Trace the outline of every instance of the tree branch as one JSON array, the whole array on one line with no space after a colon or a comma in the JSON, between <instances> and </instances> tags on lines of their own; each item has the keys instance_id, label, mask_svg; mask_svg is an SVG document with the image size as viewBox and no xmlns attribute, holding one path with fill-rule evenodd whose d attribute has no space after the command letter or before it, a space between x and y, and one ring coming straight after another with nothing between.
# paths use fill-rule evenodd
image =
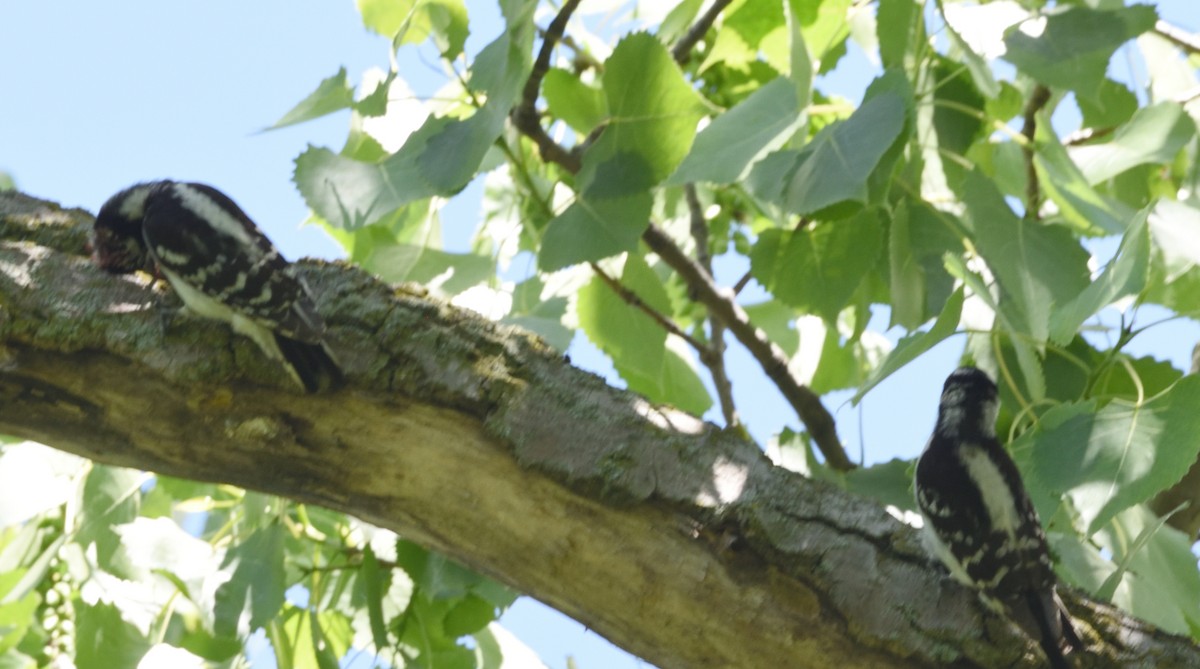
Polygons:
<instances>
[{"instance_id":1,"label":"tree branch","mask_svg":"<svg viewBox=\"0 0 1200 669\"><path fill-rule=\"evenodd\" d=\"M833 418L821 403L820 398L807 387L797 382L790 372L786 354L760 329L754 326L746 312L732 299L723 294L705 270L687 257L661 229L651 223L642 238L688 285L696 288L698 299L707 306L715 317L721 320L759 363L767 375L779 389L801 419L829 466L839 471L847 471L855 467L846 454L837 435Z\"/></svg>"},{"instance_id":2,"label":"tree branch","mask_svg":"<svg viewBox=\"0 0 1200 669\"><path fill-rule=\"evenodd\" d=\"M582 0L568 0L546 29L542 45L529 77L524 86L520 102L511 112L510 117L515 127L537 144L543 159L560 165L574 174L580 167L579 157L568 151L552 139L541 125L540 115L535 107L542 81L549 70L553 50L557 42L562 39L567 24L571 15Z\"/></svg>"},{"instance_id":3,"label":"tree branch","mask_svg":"<svg viewBox=\"0 0 1200 669\"><path fill-rule=\"evenodd\" d=\"M311 286L349 378L349 388L325 395L300 395L254 345L215 321L177 318L165 333L154 305L162 297L144 281L102 274L84 254L90 216L8 192L0 203L0 430L100 461L198 480L229 483L335 509L397 532L544 601L655 665L685 669L808 665L857 668L1006 667L1033 669L1043 663L1034 645L929 563L913 530L895 521L875 503L773 466L752 443L671 409L653 406L563 362L560 355L529 334L399 291L349 267L311 261L296 266ZM1146 666L1197 667L1200 651L1191 643L1067 592L1067 602L1092 646L1077 668Z\"/></svg>"},{"instance_id":4,"label":"tree branch","mask_svg":"<svg viewBox=\"0 0 1200 669\"><path fill-rule=\"evenodd\" d=\"M682 65L686 63L695 45L703 38L718 16L733 0L716 0L709 9L688 31L675 45L672 49L672 56L676 62Z\"/></svg>"},{"instance_id":5,"label":"tree branch","mask_svg":"<svg viewBox=\"0 0 1200 669\"><path fill-rule=\"evenodd\" d=\"M1037 120L1037 114L1047 103L1051 96L1050 90L1042 84L1037 84L1034 89L1025 107L1022 134L1027 140L1023 149L1025 161L1027 182L1026 187L1026 216L1032 220L1040 220L1040 188L1035 165L1035 153L1036 145L1034 137L1036 132Z\"/></svg>"},{"instance_id":6,"label":"tree branch","mask_svg":"<svg viewBox=\"0 0 1200 669\"><path fill-rule=\"evenodd\" d=\"M1164 20L1157 20L1154 28L1154 32L1182 49L1186 52L1194 54L1200 54L1200 38L1191 33L1176 27Z\"/></svg>"},{"instance_id":7,"label":"tree branch","mask_svg":"<svg viewBox=\"0 0 1200 669\"><path fill-rule=\"evenodd\" d=\"M702 360L709 369L718 396L725 427L737 427L740 422L733 399L732 386L725 367L725 354L726 346L724 338L726 328L720 320L710 315L708 319L711 339L710 358ZM689 210L690 230L696 246L697 260L710 276L714 275L709 247L709 227L694 184L689 183L684 186L686 202ZM699 301L695 293L696 289L692 287L688 293L692 301Z\"/></svg>"}]
</instances>

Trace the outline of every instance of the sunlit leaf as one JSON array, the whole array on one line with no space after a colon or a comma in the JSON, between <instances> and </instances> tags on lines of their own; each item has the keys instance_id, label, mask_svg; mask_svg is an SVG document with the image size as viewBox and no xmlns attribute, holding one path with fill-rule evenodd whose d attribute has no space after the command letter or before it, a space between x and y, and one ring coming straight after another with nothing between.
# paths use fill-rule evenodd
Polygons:
<instances>
[{"instance_id":1,"label":"sunlit leaf","mask_svg":"<svg viewBox=\"0 0 1200 669\"><path fill-rule=\"evenodd\" d=\"M697 137L687 157L667 182L673 184L701 181L717 183L731 183L741 178L749 164L767 150L777 148L795 129L801 115L794 84L786 78L778 78L758 89L744 101L715 119Z\"/></svg>"},{"instance_id":2,"label":"sunlit leaf","mask_svg":"<svg viewBox=\"0 0 1200 669\"><path fill-rule=\"evenodd\" d=\"M323 80L313 92L289 111L268 129L276 129L315 119L340 110L349 108L353 103L353 87L348 83L346 67L342 67L337 74Z\"/></svg>"},{"instance_id":3,"label":"sunlit leaf","mask_svg":"<svg viewBox=\"0 0 1200 669\"><path fill-rule=\"evenodd\" d=\"M1091 97L1098 91L1110 58L1116 49L1130 39L1152 28L1157 17L1155 8L1144 5L1136 5L1111 11L1102 11L1079 6L1069 7L1044 17L1022 23L1005 37L1006 51L1003 57L1022 71L1049 86L1078 91L1082 96Z\"/></svg>"},{"instance_id":4,"label":"sunlit leaf","mask_svg":"<svg viewBox=\"0 0 1200 669\"><path fill-rule=\"evenodd\" d=\"M884 245L882 225L873 211L864 211L852 219L825 223L791 232L774 229L763 232L751 253L751 268L754 275L774 296L786 304L820 316L832 322L846 305L870 268L876 265Z\"/></svg>"},{"instance_id":5,"label":"sunlit leaf","mask_svg":"<svg viewBox=\"0 0 1200 669\"><path fill-rule=\"evenodd\" d=\"M1094 401L1060 406L1042 416L1038 429L1013 444L1014 452L1029 450L1023 457L1042 486L1052 492L1067 494L1073 499L1089 536L1102 527L1121 511L1149 499L1179 480L1200 453L1200 378L1188 376L1182 379L1170 390L1140 405L1116 401L1100 408Z\"/></svg>"},{"instance_id":6,"label":"sunlit leaf","mask_svg":"<svg viewBox=\"0 0 1200 669\"><path fill-rule=\"evenodd\" d=\"M546 75L543 84L543 93L550 113L581 134L587 134L606 119L609 114L604 91L584 83L574 74L558 68L552 68Z\"/></svg>"},{"instance_id":7,"label":"sunlit leaf","mask_svg":"<svg viewBox=\"0 0 1200 669\"><path fill-rule=\"evenodd\" d=\"M1196 125L1177 103L1165 102L1138 110L1130 120L1118 128L1110 141L1082 146L1069 149L1069 155L1078 166L1089 183L1094 184L1111 178L1132 167L1146 163L1169 163L1188 141L1195 135Z\"/></svg>"},{"instance_id":8,"label":"sunlit leaf","mask_svg":"<svg viewBox=\"0 0 1200 669\"><path fill-rule=\"evenodd\" d=\"M897 139L905 121L905 104L899 95L888 92L869 99L847 119L823 129L803 150L778 152L755 166L751 172L748 185L759 197L780 202L791 213L810 214L847 202L867 203L868 197L868 180L884 155Z\"/></svg>"},{"instance_id":9,"label":"sunlit leaf","mask_svg":"<svg viewBox=\"0 0 1200 669\"><path fill-rule=\"evenodd\" d=\"M1064 345L1074 337L1080 326L1097 311L1117 300L1140 292L1146 284L1150 257L1149 235L1146 222L1150 210L1144 209L1130 224L1115 257L1096 280L1091 283L1074 299L1054 311L1050 323L1050 336L1053 341Z\"/></svg>"},{"instance_id":10,"label":"sunlit leaf","mask_svg":"<svg viewBox=\"0 0 1200 669\"><path fill-rule=\"evenodd\" d=\"M638 240L648 224L652 201L648 191L628 197L610 197L593 200L581 198L550 222L546 230L538 257L538 267L544 271L553 271L576 263L597 260L635 248Z\"/></svg>"},{"instance_id":11,"label":"sunlit leaf","mask_svg":"<svg viewBox=\"0 0 1200 669\"><path fill-rule=\"evenodd\" d=\"M217 588L214 615L214 632L224 636L238 635L243 616L247 616L249 630L255 630L266 625L276 616L283 604L286 585L284 566L284 530L276 523L254 531L244 540L228 549L222 568L231 571L230 579Z\"/></svg>"}]
</instances>

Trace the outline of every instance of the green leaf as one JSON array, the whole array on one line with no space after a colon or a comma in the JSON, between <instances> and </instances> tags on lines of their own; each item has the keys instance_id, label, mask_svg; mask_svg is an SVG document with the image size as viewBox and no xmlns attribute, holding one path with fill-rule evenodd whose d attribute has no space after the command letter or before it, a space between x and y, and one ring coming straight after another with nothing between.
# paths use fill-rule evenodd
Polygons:
<instances>
[{"instance_id":1,"label":"green leaf","mask_svg":"<svg viewBox=\"0 0 1200 669\"><path fill-rule=\"evenodd\" d=\"M1023 72L1049 86L1077 91L1088 98L1098 92L1110 59L1114 51L1128 40L1153 28L1157 16L1153 6L1136 5L1113 11L1099 11L1084 7L1069 7L1044 18L1045 26L1036 37L1022 30L1032 22L1026 22L1011 30L1005 38L1006 51L1003 57Z\"/></svg>"},{"instance_id":2,"label":"green leaf","mask_svg":"<svg viewBox=\"0 0 1200 669\"><path fill-rule=\"evenodd\" d=\"M1106 128L1120 126L1128 121L1139 109L1137 98L1124 84L1106 78L1101 81L1098 89L1093 97L1077 96L1077 102L1083 118L1083 126L1093 128Z\"/></svg>"},{"instance_id":3,"label":"green leaf","mask_svg":"<svg viewBox=\"0 0 1200 669\"><path fill-rule=\"evenodd\" d=\"M609 113L604 91L583 83L575 74L559 68L552 68L544 78L542 91L550 114L563 121L574 130L585 135L606 120Z\"/></svg>"},{"instance_id":4,"label":"green leaf","mask_svg":"<svg viewBox=\"0 0 1200 669\"><path fill-rule=\"evenodd\" d=\"M799 335L793 324L795 317L795 311L776 300L771 300L761 303L745 306L744 308L752 323L767 334L770 340L779 346L786 353L790 356L796 353L799 347Z\"/></svg>"},{"instance_id":5,"label":"green leaf","mask_svg":"<svg viewBox=\"0 0 1200 669\"><path fill-rule=\"evenodd\" d=\"M0 574L0 597L4 598L0 606L0 656L16 647L25 635L34 617L41 600L37 592L29 592L8 602L10 593L19 586L26 573L26 569L20 569Z\"/></svg>"},{"instance_id":6,"label":"green leaf","mask_svg":"<svg viewBox=\"0 0 1200 669\"><path fill-rule=\"evenodd\" d=\"M968 73L963 70L960 62L947 58L938 58L932 74L937 78L938 84L934 91L935 103L933 111L933 122L937 135L939 149L959 155L966 154L971 145L980 137L984 124L983 117L971 111L982 112L987 102ZM957 165L950 160L947 167Z\"/></svg>"},{"instance_id":7,"label":"green leaf","mask_svg":"<svg viewBox=\"0 0 1200 669\"><path fill-rule=\"evenodd\" d=\"M561 322L567 311L568 301L566 297L553 297L542 299L544 284L536 275L514 286L513 303L509 316L505 317L502 322L516 325L541 336L546 342L559 351L566 351L575 333Z\"/></svg>"},{"instance_id":8,"label":"green leaf","mask_svg":"<svg viewBox=\"0 0 1200 669\"><path fill-rule=\"evenodd\" d=\"M770 32L784 29L784 17L781 3L771 0L744 0L733 5L725 13L720 30L715 31L715 39L699 69L700 73L719 63L736 70L745 70L756 58L763 40Z\"/></svg>"},{"instance_id":9,"label":"green leaf","mask_svg":"<svg viewBox=\"0 0 1200 669\"><path fill-rule=\"evenodd\" d=\"M1165 199L1157 203L1149 218L1149 228L1157 252L1161 253L1166 274L1164 280L1169 283L1200 264L1200 237L1195 234L1196 229L1200 229L1200 208L1191 202L1187 202Z\"/></svg>"},{"instance_id":10,"label":"green leaf","mask_svg":"<svg viewBox=\"0 0 1200 669\"><path fill-rule=\"evenodd\" d=\"M987 98L992 99L1001 94L1002 86L997 82L989 60L982 56L966 41L958 31L958 26L953 25L943 10L943 16L946 20L943 29L953 48L950 50L949 57L959 60L965 65L979 91L983 93ZM965 19L970 10L979 8L966 5L958 5L959 13ZM967 11L960 11L964 7L968 7Z\"/></svg>"},{"instance_id":11,"label":"green leaf","mask_svg":"<svg viewBox=\"0 0 1200 669\"><path fill-rule=\"evenodd\" d=\"M673 44L686 34L693 24L695 19L698 15L704 0L682 0L672 9L660 23L657 36L663 43Z\"/></svg>"},{"instance_id":12,"label":"green leaf","mask_svg":"<svg viewBox=\"0 0 1200 669\"><path fill-rule=\"evenodd\" d=\"M1094 538L1101 547L1111 553L1114 561L1126 567L1123 580L1113 594L1112 602L1134 615L1173 633L1193 635L1200 626L1200 604L1194 594L1200 590L1200 578L1189 538L1171 527L1153 528L1161 520L1143 506L1135 506L1117 515L1111 523L1096 533ZM1133 537L1144 537L1148 532L1150 537L1145 542L1130 542Z\"/></svg>"},{"instance_id":13,"label":"green leaf","mask_svg":"<svg viewBox=\"0 0 1200 669\"><path fill-rule=\"evenodd\" d=\"M634 196L659 183L674 171L690 149L698 120L708 112L706 103L686 80L664 46L652 34L636 33L622 38L604 65L603 87L611 117L606 128L595 143L585 151L577 181L579 192L587 199L615 198Z\"/></svg>"},{"instance_id":14,"label":"green leaf","mask_svg":"<svg viewBox=\"0 0 1200 669\"><path fill-rule=\"evenodd\" d=\"M468 31L467 13L462 0L356 0L365 27L393 41L396 46L421 42L432 36L443 58L451 61L461 53Z\"/></svg>"},{"instance_id":15,"label":"green leaf","mask_svg":"<svg viewBox=\"0 0 1200 669\"><path fill-rule=\"evenodd\" d=\"M355 0L365 28L392 40L400 30L420 0Z\"/></svg>"},{"instance_id":16,"label":"green leaf","mask_svg":"<svg viewBox=\"0 0 1200 669\"><path fill-rule=\"evenodd\" d=\"M847 490L875 499L882 504L913 512L917 511L914 496L912 491L913 465L911 461L893 459L886 462L849 471L845 476L845 486Z\"/></svg>"},{"instance_id":17,"label":"green leaf","mask_svg":"<svg viewBox=\"0 0 1200 669\"><path fill-rule=\"evenodd\" d=\"M123 620L119 610L115 605L103 603L90 606L77 601L74 605L76 620L74 665L79 669L111 669L115 667L136 667L151 645L133 625Z\"/></svg>"},{"instance_id":18,"label":"green leaf","mask_svg":"<svg viewBox=\"0 0 1200 669\"><path fill-rule=\"evenodd\" d=\"M496 609L492 603L474 595L468 595L453 606L447 613L443 621L443 629L448 636L457 637L473 634L484 628L497 618Z\"/></svg>"},{"instance_id":19,"label":"green leaf","mask_svg":"<svg viewBox=\"0 0 1200 669\"><path fill-rule=\"evenodd\" d=\"M1101 231L1111 234L1125 232L1125 222L1133 216L1133 210L1119 202L1099 194L1091 186L1047 123L1039 123L1036 131L1037 147L1035 161L1039 182L1049 197L1060 209L1064 218L1083 234L1095 234Z\"/></svg>"},{"instance_id":20,"label":"green leaf","mask_svg":"<svg viewBox=\"0 0 1200 669\"><path fill-rule=\"evenodd\" d=\"M331 648L321 624L321 616L309 611L307 616L309 623L310 647L317 669L339 669L338 657Z\"/></svg>"},{"instance_id":21,"label":"green leaf","mask_svg":"<svg viewBox=\"0 0 1200 669\"><path fill-rule=\"evenodd\" d=\"M816 224L812 227L791 232L775 229L764 231L751 253L751 269L753 276L776 297L784 303L834 322L870 269L876 266L883 246L883 229L875 212L867 210L848 220Z\"/></svg>"},{"instance_id":22,"label":"green leaf","mask_svg":"<svg viewBox=\"0 0 1200 669\"><path fill-rule=\"evenodd\" d=\"M906 202L902 201L897 207L892 218L889 230L889 285L891 297L891 322L912 330L925 321L925 287L924 272L913 250L909 227L909 212Z\"/></svg>"},{"instance_id":23,"label":"green leaf","mask_svg":"<svg viewBox=\"0 0 1200 669\"><path fill-rule=\"evenodd\" d=\"M1140 110L1125 124L1120 126L1110 141L1076 147L1068 150L1070 157L1079 167L1088 183L1093 185L1111 178L1135 166L1148 163L1170 163L1187 142L1195 135L1196 125L1176 102L1163 102Z\"/></svg>"},{"instance_id":24,"label":"green leaf","mask_svg":"<svg viewBox=\"0 0 1200 669\"><path fill-rule=\"evenodd\" d=\"M1100 408L1092 401L1059 406L1047 412L1040 420L1040 427L1013 443L1014 455L1023 449L1030 451L1025 457L1042 486L1053 493L1065 493L1072 498L1087 529L1085 535L1090 536L1123 510L1147 500L1178 481L1200 454L1200 377L1187 376L1180 380L1173 388L1139 406L1117 401Z\"/></svg>"},{"instance_id":25,"label":"green leaf","mask_svg":"<svg viewBox=\"0 0 1200 669\"><path fill-rule=\"evenodd\" d=\"M386 624L383 615L382 600L386 587L384 575L381 571L373 550L368 544L364 551L362 565L360 569L359 577L362 581L366 598L366 604L373 641L376 648L382 649L390 646Z\"/></svg>"},{"instance_id":26,"label":"green leaf","mask_svg":"<svg viewBox=\"0 0 1200 669\"><path fill-rule=\"evenodd\" d=\"M776 201L792 213L808 215L848 202L868 203L868 179L888 150L896 142L904 125L906 110L904 100L896 93L886 92L868 100L847 119L822 129L804 149L798 152L789 151L773 154L778 159L761 161L751 171L748 185L755 194L764 199ZM783 191L777 194L781 182Z\"/></svg>"},{"instance_id":27,"label":"green leaf","mask_svg":"<svg viewBox=\"0 0 1200 669\"><path fill-rule=\"evenodd\" d=\"M929 331L911 334L901 339L889 355L871 374L852 398L852 403L856 404L875 386L892 374L955 333L961 318L964 299L964 291L960 286L948 299L943 310Z\"/></svg>"},{"instance_id":28,"label":"green leaf","mask_svg":"<svg viewBox=\"0 0 1200 669\"><path fill-rule=\"evenodd\" d=\"M880 0L877 11L876 25L880 59L885 68L905 68L910 47L916 35L924 32L921 28L923 19L918 11L918 4L912 0Z\"/></svg>"},{"instance_id":29,"label":"green leaf","mask_svg":"<svg viewBox=\"0 0 1200 669\"><path fill-rule=\"evenodd\" d=\"M1050 337L1054 342L1064 345L1073 338L1081 325L1094 314L1115 301L1127 296L1139 294L1146 285L1150 256L1150 246L1148 230L1146 223L1150 208L1142 210L1131 224L1114 258L1099 277L1091 283L1073 300L1054 310L1050 323Z\"/></svg>"},{"instance_id":30,"label":"green leaf","mask_svg":"<svg viewBox=\"0 0 1200 669\"><path fill-rule=\"evenodd\" d=\"M396 153L379 163L367 163L336 155L326 149L311 147L297 158L294 180L309 207L334 228L354 230L377 221L405 204L437 195L448 196L456 193L468 184L501 131L531 66L532 28L526 24L508 30L482 50L468 85L486 98L485 104L467 119L429 117Z\"/></svg>"},{"instance_id":31,"label":"green leaf","mask_svg":"<svg viewBox=\"0 0 1200 669\"><path fill-rule=\"evenodd\" d=\"M406 204L440 194L438 189L424 177L416 165L397 158L398 154L380 163L367 163L340 156L327 149L311 146L296 159L293 180L310 208L332 227L349 231L354 231L376 221ZM432 125L445 125L446 121L433 118L420 129L428 132ZM414 141L411 137L405 147L412 145Z\"/></svg>"},{"instance_id":32,"label":"green leaf","mask_svg":"<svg viewBox=\"0 0 1200 669\"><path fill-rule=\"evenodd\" d=\"M795 15L799 20L804 41L808 46L813 62L817 64L819 73L827 73L835 67L838 61L846 52L845 43L850 33L847 15L853 0L823 0L819 3L803 2L796 0L788 0L796 8Z\"/></svg>"},{"instance_id":33,"label":"green leaf","mask_svg":"<svg viewBox=\"0 0 1200 669\"><path fill-rule=\"evenodd\" d=\"M5 447L0 455L0 527L9 527L25 521L46 511L60 506L73 497L77 488L77 477L87 470L89 462L85 459L29 442Z\"/></svg>"},{"instance_id":34,"label":"green leaf","mask_svg":"<svg viewBox=\"0 0 1200 669\"><path fill-rule=\"evenodd\" d=\"M318 118L340 110L349 108L353 105L354 89L348 82L346 68L342 67L337 74L323 80L313 92L290 110L274 124L268 128L268 130L281 128Z\"/></svg>"},{"instance_id":35,"label":"green leaf","mask_svg":"<svg viewBox=\"0 0 1200 669\"><path fill-rule=\"evenodd\" d=\"M221 568L232 572L230 579L217 588L215 599L213 630L220 636L236 636L239 632L239 624L244 613L249 613L249 630L253 631L268 624L278 613L283 605L286 586L284 559L285 531L277 523L256 530L244 540L229 549Z\"/></svg>"},{"instance_id":36,"label":"green leaf","mask_svg":"<svg viewBox=\"0 0 1200 669\"><path fill-rule=\"evenodd\" d=\"M455 295L483 282L494 275L494 266L491 258L465 253L452 253L424 246L411 244L393 244L376 248L363 262L364 267L376 273L384 280L390 283L413 282L427 284L437 278L438 282L435 287L449 295Z\"/></svg>"},{"instance_id":37,"label":"green leaf","mask_svg":"<svg viewBox=\"0 0 1200 669\"><path fill-rule=\"evenodd\" d=\"M1087 264L1089 255L1067 228L1015 217L993 184L976 171L967 175L963 196L969 215L965 221L980 254L987 262L1002 290L1001 308L1016 331L1030 335L1038 342L1048 339L1051 311L1075 299L1090 282Z\"/></svg>"},{"instance_id":38,"label":"green leaf","mask_svg":"<svg viewBox=\"0 0 1200 669\"><path fill-rule=\"evenodd\" d=\"M712 399L697 373L689 352L679 339L672 337L667 339L661 369L655 374L643 374L641 370L628 368L614 361L615 368L627 382L630 390L645 396L655 403L670 405L697 416L703 415L712 405Z\"/></svg>"},{"instance_id":39,"label":"green leaf","mask_svg":"<svg viewBox=\"0 0 1200 669\"><path fill-rule=\"evenodd\" d=\"M789 79L780 77L764 85L739 104L715 119L698 135L687 157L666 183L675 185L697 181L703 181L724 184L740 180L749 165L765 151L777 148L794 132L801 117L795 86Z\"/></svg>"},{"instance_id":40,"label":"green leaf","mask_svg":"<svg viewBox=\"0 0 1200 669\"><path fill-rule=\"evenodd\" d=\"M625 197L590 200L581 197L550 222L544 235L538 257L538 267L543 271L553 271L577 263L597 260L636 248L638 240L648 224L653 199L648 191Z\"/></svg>"},{"instance_id":41,"label":"green leaf","mask_svg":"<svg viewBox=\"0 0 1200 669\"><path fill-rule=\"evenodd\" d=\"M31 657L15 650L11 650L3 654L0 654L0 669L37 669L37 662ZM0 190L3 190L3 184L0 183ZM4 175L0 174L0 181Z\"/></svg>"},{"instance_id":42,"label":"green leaf","mask_svg":"<svg viewBox=\"0 0 1200 669\"><path fill-rule=\"evenodd\" d=\"M120 551L122 541L115 527L133 520L138 515L139 502L138 492L145 475L133 470L94 464L84 483L83 500L75 542L85 548L95 542L97 565L115 575L127 576L127 569Z\"/></svg>"}]
</instances>

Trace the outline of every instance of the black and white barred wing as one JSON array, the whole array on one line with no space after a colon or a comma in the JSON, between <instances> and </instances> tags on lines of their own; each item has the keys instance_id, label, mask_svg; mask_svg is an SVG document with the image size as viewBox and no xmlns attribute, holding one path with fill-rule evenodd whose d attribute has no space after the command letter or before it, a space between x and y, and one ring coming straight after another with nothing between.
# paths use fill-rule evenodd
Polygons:
<instances>
[{"instance_id":1,"label":"black and white barred wing","mask_svg":"<svg viewBox=\"0 0 1200 669\"><path fill-rule=\"evenodd\" d=\"M325 329L306 287L290 265L250 219L233 201L218 190L202 184L163 182L147 200L143 233L149 251L178 291L181 283L195 291L194 295L181 295L188 306L206 316L228 320L228 314L215 313L225 309L254 321L276 333L306 343L320 343Z\"/></svg>"}]
</instances>

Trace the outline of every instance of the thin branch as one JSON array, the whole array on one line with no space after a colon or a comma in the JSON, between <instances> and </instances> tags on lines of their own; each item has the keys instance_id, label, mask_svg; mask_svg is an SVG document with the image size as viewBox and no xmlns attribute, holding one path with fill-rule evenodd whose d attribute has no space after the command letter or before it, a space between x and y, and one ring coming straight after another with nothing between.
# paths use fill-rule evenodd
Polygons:
<instances>
[{"instance_id":1,"label":"thin branch","mask_svg":"<svg viewBox=\"0 0 1200 669\"><path fill-rule=\"evenodd\" d=\"M539 95L540 86L550 67L550 61L554 47L563 35L570 17L582 0L568 0L546 30L542 45L529 77L523 89L521 101L511 112L510 117L515 126L538 145L540 153L545 160L558 164L572 173L577 172L580 167L579 159L553 140L541 125L540 115L536 108L536 101Z\"/></svg>"},{"instance_id":2,"label":"thin branch","mask_svg":"<svg viewBox=\"0 0 1200 669\"><path fill-rule=\"evenodd\" d=\"M718 397L726 427L737 427L740 421L732 395L732 387L725 365L725 353L726 347L724 336L726 328L720 319L709 315L711 358L704 362L709 369ZM690 219L690 230L696 245L697 260L710 276L713 276L712 261L709 246L709 227L694 184L687 183L684 188ZM697 288L689 283L689 296L694 301L698 301L696 295Z\"/></svg>"},{"instance_id":3,"label":"thin branch","mask_svg":"<svg viewBox=\"0 0 1200 669\"><path fill-rule=\"evenodd\" d=\"M577 74L587 69L592 69L601 70L603 64L598 61L569 35L564 34L559 37L559 43L571 50L575 55L575 62L574 66ZM539 27L537 30L539 37L545 38L548 32Z\"/></svg>"},{"instance_id":4,"label":"thin branch","mask_svg":"<svg viewBox=\"0 0 1200 669\"><path fill-rule=\"evenodd\" d=\"M711 348L684 331L668 317L649 305L633 291L622 284L617 279L606 272L594 262L588 263L594 273L625 302L646 314L667 332L680 337L696 350L703 360L712 355Z\"/></svg>"},{"instance_id":5,"label":"thin branch","mask_svg":"<svg viewBox=\"0 0 1200 669\"><path fill-rule=\"evenodd\" d=\"M1185 51L1195 54L1200 54L1200 39L1195 35L1170 24L1170 23L1160 19L1156 23L1154 29L1155 33L1179 47Z\"/></svg>"},{"instance_id":6,"label":"thin branch","mask_svg":"<svg viewBox=\"0 0 1200 669\"><path fill-rule=\"evenodd\" d=\"M675 61L681 65L685 64L690 57L691 51L704 36L715 21L720 12L732 2L732 0L716 0L709 9L672 48L672 55Z\"/></svg>"},{"instance_id":7,"label":"thin branch","mask_svg":"<svg viewBox=\"0 0 1200 669\"><path fill-rule=\"evenodd\" d=\"M1081 145L1086 143L1112 134L1117 128L1113 126L1099 128L1083 128L1064 136L1061 140L1062 145L1067 147Z\"/></svg>"},{"instance_id":8,"label":"thin branch","mask_svg":"<svg viewBox=\"0 0 1200 669\"><path fill-rule=\"evenodd\" d=\"M748 271L733 285L733 292L735 296L741 293L753 278L752 272Z\"/></svg>"},{"instance_id":9,"label":"thin branch","mask_svg":"<svg viewBox=\"0 0 1200 669\"><path fill-rule=\"evenodd\" d=\"M651 224L643 235L642 240L681 276L688 285L697 287L697 295L700 302L706 305L714 316L721 320L759 363L767 375L779 389L801 419L829 466L838 471L845 471L855 468L854 463L848 458L838 438L833 418L812 390L796 381L789 371L787 355L760 329L755 327L742 307L719 289L705 269L685 254L661 228Z\"/></svg>"},{"instance_id":10,"label":"thin branch","mask_svg":"<svg viewBox=\"0 0 1200 669\"><path fill-rule=\"evenodd\" d=\"M1040 189L1035 164L1035 144L1034 140L1037 124L1037 114L1045 107L1051 96L1051 92L1046 86L1038 84L1034 89L1024 111L1024 122L1022 130L1023 137L1027 140L1023 148L1025 161L1027 182L1026 187L1026 216L1032 220L1039 220L1040 200Z\"/></svg>"}]
</instances>

